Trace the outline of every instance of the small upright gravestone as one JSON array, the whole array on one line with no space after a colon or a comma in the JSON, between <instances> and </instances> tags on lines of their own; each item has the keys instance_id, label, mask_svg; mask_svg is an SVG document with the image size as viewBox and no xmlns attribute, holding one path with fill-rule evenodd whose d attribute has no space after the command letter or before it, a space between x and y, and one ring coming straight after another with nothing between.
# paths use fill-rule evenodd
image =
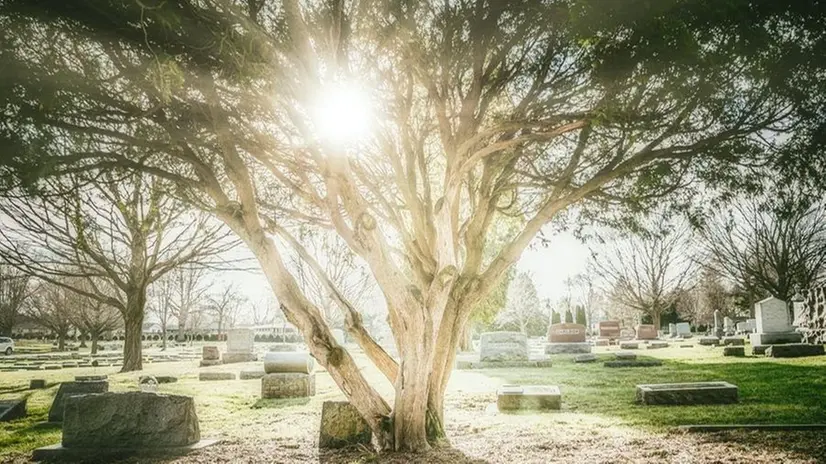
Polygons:
<instances>
[{"instance_id":1,"label":"small upright gravestone","mask_svg":"<svg viewBox=\"0 0 826 464\"><path fill-rule=\"evenodd\" d=\"M68 397L98 393L103 393L108 392L109 386L108 380L103 379L99 380L95 380L68 382L61 383L50 409L48 417L50 422L63 422L65 403Z\"/></svg>"},{"instance_id":2,"label":"small upright gravestone","mask_svg":"<svg viewBox=\"0 0 826 464\"><path fill-rule=\"evenodd\" d=\"M653 325L638 325L636 329L636 338L639 340L656 340L658 337L658 333L657 328Z\"/></svg>"},{"instance_id":3,"label":"small upright gravestone","mask_svg":"<svg viewBox=\"0 0 826 464\"><path fill-rule=\"evenodd\" d=\"M480 343L480 362L528 361L528 354L527 337L523 334L519 332L490 332L481 334Z\"/></svg>"},{"instance_id":4,"label":"small upright gravestone","mask_svg":"<svg viewBox=\"0 0 826 464\"><path fill-rule=\"evenodd\" d=\"M725 346L723 349L723 356L730 357L730 356L739 357L745 357L745 346Z\"/></svg>"},{"instance_id":5,"label":"small upright gravestone","mask_svg":"<svg viewBox=\"0 0 826 464\"><path fill-rule=\"evenodd\" d=\"M367 423L353 406L348 401L325 401L322 406L321 423L319 435L319 448L325 449L340 448L355 445L370 445L372 437L372 433Z\"/></svg>"},{"instance_id":6,"label":"small upright gravestone","mask_svg":"<svg viewBox=\"0 0 826 464\"><path fill-rule=\"evenodd\" d=\"M802 335L794 329L791 323L791 319L786 302L777 298L769 297L755 304L755 311L756 327L755 332L749 335L750 341L752 345L768 345L790 343L799 343L802 339Z\"/></svg>"},{"instance_id":7,"label":"small upright gravestone","mask_svg":"<svg viewBox=\"0 0 826 464\"><path fill-rule=\"evenodd\" d=\"M0 422L6 422L25 417L27 413L26 407L27 403L27 399L21 399L19 400L0 400Z\"/></svg>"},{"instance_id":8,"label":"small upright gravestone","mask_svg":"<svg viewBox=\"0 0 826 464\"><path fill-rule=\"evenodd\" d=\"M255 360L254 351L254 331L251 329L232 329L227 332L227 352L223 354L222 361L225 364L243 362L247 362Z\"/></svg>"},{"instance_id":9,"label":"small upright gravestone","mask_svg":"<svg viewBox=\"0 0 826 464\"><path fill-rule=\"evenodd\" d=\"M722 314L720 310L714 310L714 336L720 338L724 335L723 322L722 318Z\"/></svg>"},{"instance_id":10,"label":"small upright gravestone","mask_svg":"<svg viewBox=\"0 0 826 464\"><path fill-rule=\"evenodd\" d=\"M548 344L545 348L545 354L578 353L591 353L591 345L586 342L586 329L584 325L571 323L560 323L551 325L548 332Z\"/></svg>"},{"instance_id":11,"label":"small upright gravestone","mask_svg":"<svg viewBox=\"0 0 826 464\"><path fill-rule=\"evenodd\" d=\"M599 338L608 339L610 340L619 338L621 334L620 324L619 321L610 320L608 321L600 321L598 325L598 330Z\"/></svg>"},{"instance_id":12,"label":"small upright gravestone","mask_svg":"<svg viewBox=\"0 0 826 464\"><path fill-rule=\"evenodd\" d=\"M691 336L691 328L689 322L680 322L675 324L675 328L676 330L677 336L682 338L686 338Z\"/></svg>"}]
</instances>

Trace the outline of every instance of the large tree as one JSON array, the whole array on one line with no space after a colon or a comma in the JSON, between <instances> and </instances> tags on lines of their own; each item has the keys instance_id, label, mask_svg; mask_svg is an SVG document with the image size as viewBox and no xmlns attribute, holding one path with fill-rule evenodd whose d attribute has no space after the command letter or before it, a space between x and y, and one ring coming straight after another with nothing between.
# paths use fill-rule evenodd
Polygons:
<instances>
[{"instance_id":1,"label":"large tree","mask_svg":"<svg viewBox=\"0 0 826 464\"><path fill-rule=\"evenodd\" d=\"M0 264L0 336L11 337L13 329L26 300L29 295L29 276L23 273L11 266Z\"/></svg>"},{"instance_id":2,"label":"large tree","mask_svg":"<svg viewBox=\"0 0 826 464\"><path fill-rule=\"evenodd\" d=\"M493 289L544 226L560 221L574 207L584 221L619 219L613 212L643 209L676 191L707 184L745 186L787 138L774 135L798 129L802 139L817 127L806 120L822 111L821 70L824 17L806 1L780 6L770 0L686 1L431 1L369 0L197 1L7 0L0 11L0 109L7 117L0 134L10 149L2 167L27 184L68 170L124 168L144 171L175 184L179 196L222 219L247 245L258 260L286 317L301 331L312 353L367 421L382 448L421 451L444 435L443 398L463 329L475 305ZM395 386L392 406L367 381L347 351L335 341L318 307L305 295L285 261L285 249L302 246L296 238L304 228L333 229L369 267L387 303L390 326L400 354L398 364L354 322L347 329ZM487 259L482 252L498 215L520 217L518 231ZM334 111L333 102L348 106L356 88L368 94L374 118L352 106ZM356 119L371 123L370 131L354 131ZM337 295L338 305L352 315L352 305ZM365 136L345 143L353 131Z\"/></svg>"},{"instance_id":3,"label":"large tree","mask_svg":"<svg viewBox=\"0 0 826 464\"><path fill-rule=\"evenodd\" d=\"M49 330L56 339L58 351L64 351L66 339L74 326L75 312L80 302L80 295L70 291L62 284L68 279L64 278L60 284L45 282L38 282L32 298L27 305L26 312L27 317L40 326Z\"/></svg>"},{"instance_id":4,"label":"large tree","mask_svg":"<svg viewBox=\"0 0 826 464\"><path fill-rule=\"evenodd\" d=\"M132 173L109 171L52 180L40 184L38 193L29 195L16 189L0 203L0 213L7 217L0 233L0 260L55 286L60 286L119 310L123 318L125 334L123 372L142 369L142 332L149 286L159 278L177 267L197 263L204 265L219 262L221 252L234 244L227 237L228 232L206 215L193 213L167 195L168 182L140 172Z\"/></svg>"},{"instance_id":5,"label":"large tree","mask_svg":"<svg viewBox=\"0 0 826 464\"><path fill-rule=\"evenodd\" d=\"M90 351L92 355L96 354L101 337L110 332L123 327L123 318L118 308L97 298L93 298L80 294L75 294L71 300L72 304L70 315L71 322L78 330L83 338L89 336L91 343ZM108 283L99 278L97 282L76 283L70 288L80 288L87 292L106 292L111 296L117 295L113 288L107 289Z\"/></svg>"}]
</instances>

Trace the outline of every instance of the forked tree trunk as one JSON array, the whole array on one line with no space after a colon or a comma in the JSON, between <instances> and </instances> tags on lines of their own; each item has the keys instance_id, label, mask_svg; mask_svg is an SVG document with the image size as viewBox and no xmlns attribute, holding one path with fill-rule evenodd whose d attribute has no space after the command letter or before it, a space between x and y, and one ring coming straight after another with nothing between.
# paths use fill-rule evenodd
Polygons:
<instances>
[{"instance_id":1,"label":"forked tree trunk","mask_svg":"<svg viewBox=\"0 0 826 464\"><path fill-rule=\"evenodd\" d=\"M398 343L401 350L401 361L395 387L396 393L393 414L395 450L416 452L430 449L427 433L428 418L429 380L433 364L433 330L431 321L406 320L406 329Z\"/></svg>"},{"instance_id":2,"label":"forked tree trunk","mask_svg":"<svg viewBox=\"0 0 826 464\"><path fill-rule=\"evenodd\" d=\"M126 310L124 315L125 329L125 336L123 354L124 358L121 372L126 372L142 370L142 327L144 319L145 297L145 293L138 290L127 295L127 299Z\"/></svg>"}]
</instances>

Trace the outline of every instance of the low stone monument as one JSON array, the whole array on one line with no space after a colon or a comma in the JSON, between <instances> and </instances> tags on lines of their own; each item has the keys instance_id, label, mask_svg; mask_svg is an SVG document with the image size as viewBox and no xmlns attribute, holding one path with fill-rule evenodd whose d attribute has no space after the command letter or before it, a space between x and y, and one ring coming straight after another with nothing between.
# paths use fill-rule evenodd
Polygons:
<instances>
[{"instance_id":1,"label":"low stone monument","mask_svg":"<svg viewBox=\"0 0 826 464\"><path fill-rule=\"evenodd\" d=\"M622 360L618 359L604 362L603 365L604 367L615 368L622 368L645 367L656 367L662 365L662 361L658 359L628 360Z\"/></svg>"},{"instance_id":2,"label":"low stone monument","mask_svg":"<svg viewBox=\"0 0 826 464\"><path fill-rule=\"evenodd\" d=\"M501 411L534 410L557 410L561 409L561 394L558 386L532 385L523 386L519 385L504 385L497 390L497 408Z\"/></svg>"},{"instance_id":3,"label":"low stone monument","mask_svg":"<svg viewBox=\"0 0 826 464\"><path fill-rule=\"evenodd\" d=\"M824 345L803 344L799 344L794 344L770 345L765 351L766 356L770 357L779 358L803 357L810 356L820 356L824 355Z\"/></svg>"},{"instance_id":4,"label":"low stone monument","mask_svg":"<svg viewBox=\"0 0 826 464\"><path fill-rule=\"evenodd\" d=\"M699 344L705 346L715 346L719 345L720 341L719 337L713 336L704 336L699 339Z\"/></svg>"},{"instance_id":5,"label":"low stone monument","mask_svg":"<svg viewBox=\"0 0 826 464\"><path fill-rule=\"evenodd\" d=\"M728 336L722 338L721 343L724 346L744 346L745 342L743 338L735 336Z\"/></svg>"},{"instance_id":6,"label":"low stone monument","mask_svg":"<svg viewBox=\"0 0 826 464\"><path fill-rule=\"evenodd\" d=\"M636 396L638 403L649 405L683 405L706 404L729 404L738 402L738 387L726 382L697 382L695 383L667 384L657 384L637 385Z\"/></svg>"},{"instance_id":7,"label":"low stone monument","mask_svg":"<svg viewBox=\"0 0 826 464\"><path fill-rule=\"evenodd\" d=\"M490 332L481 334L480 349L480 362L528 361L528 354L527 337L523 334L519 332Z\"/></svg>"},{"instance_id":8,"label":"low stone monument","mask_svg":"<svg viewBox=\"0 0 826 464\"><path fill-rule=\"evenodd\" d=\"M730 336L735 334L736 332L736 327L733 321L730 317L726 316L725 318L724 316L724 327L723 327L725 335L726 335Z\"/></svg>"},{"instance_id":9,"label":"low stone monument","mask_svg":"<svg viewBox=\"0 0 826 464\"><path fill-rule=\"evenodd\" d=\"M685 338L689 338L692 336L690 324L687 322L680 322L675 324L676 333L678 337Z\"/></svg>"},{"instance_id":10,"label":"low stone monument","mask_svg":"<svg viewBox=\"0 0 826 464\"><path fill-rule=\"evenodd\" d=\"M745 321L737 322L735 325L736 329L736 333L743 334L753 333L756 329L756 319L748 319Z\"/></svg>"},{"instance_id":11,"label":"low stone monument","mask_svg":"<svg viewBox=\"0 0 826 464\"><path fill-rule=\"evenodd\" d=\"M598 324L598 334L599 338L607 339L612 340L620 338L621 332L620 325L619 321L611 320L607 321L600 321Z\"/></svg>"},{"instance_id":12,"label":"low stone monument","mask_svg":"<svg viewBox=\"0 0 826 464\"><path fill-rule=\"evenodd\" d=\"M315 389L314 359L306 352L270 352L265 355L264 362L264 370L266 374L261 379L261 398L293 398L314 396Z\"/></svg>"},{"instance_id":13,"label":"low stone monument","mask_svg":"<svg viewBox=\"0 0 826 464\"><path fill-rule=\"evenodd\" d=\"M665 341L653 341L648 344L648 349L660 349L669 347L669 343Z\"/></svg>"},{"instance_id":14,"label":"low stone monument","mask_svg":"<svg viewBox=\"0 0 826 464\"><path fill-rule=\"evenodd\" d=\"M199 381L215 381L236 380L236 375L232 372L199 372Z\"/></svg>"},{"instance_id":15,"label":"low stone monument","mask_svg":"<svg viewBox=\"0 0 826 464\"><path fill-rule=\"evenodd\" d=\"M107 460L116 456L177 454L209 445L216 441L202 441L193 397L145 392L111 392L67 397L65 404L62 444L35 450L33 458L37 460L71 460L84 459Z\"/></svg>"},{"instance_id":16,"label":"low stone monument","mask_svg":"<svg viewBox=\"0 0 826 464\"><path fill-rule=\"evenodd\" d=\"M7 400L0 400L0 422L6 422L25 417L27 414L27 400L25 399Z\"/></svg>"},{"instance_id":17,"label":"low stone monument","mask_svg":"<svg viewBox=\"0 0 826 464\"><path fill-rule=\"evenodd\" d=\"M592 353L589 353L585 354L581 354L575 357L574 360L575 363L587 363L596 362L598 359L596 355Z\"/></svg>"},{"instance_id":18,"label":"low stone monument","mask_svg":"<svg viewBox=\"0 0 826 464\"><path fill-rule=\"evenodd\" d=\"M46 387L46 383L45 379L30 379L29 389L41 389Z\"/></svg>"},{"instance_id":19,"label":"low stone monument","mask_svg":"<svg viewBox=\"0 0 826 464\"><path fill-rule=\"evenodd\" d=\"M619 343L619 348L625 350L639 349L639 342L625 341L623 341Z\"/></svg>"},{"instance_id":20,"label":"low stone monument","mask_svg":"<svg viewBox=\"0 0 826 464\"><path fill-rule=\"evenodd\" d=\"M254 330L242 328L240 329L232 329L227 332L227 352L223 355L222 360L223 364L255 361L254 348Z\"/></svg>"},{"instance_id":21,"label":"low stone monument","mask_svg":"<svg viewBox=\"0 0 826 464\"><path fill-rule=\"evenodd\" d=\"M221 364L220 353L217 346L203 346L202 349L202 358L200 362L200 366L203 367L217 365Z\"/></svg>"},{"instance_id":22,"label":"low stone monument","mask_svg":"<svg viewBox=\"0 0 826 464\"><path fill-rule=\"evenodd\" d=\"M619 360L633 360L637 359L637 355L634 353L630 352L626 352L620 351L621 352L616 352L615 357Z\"/></svg>"},{"instance_id":23,"label":"low stone monument","mask_svg":"<svg viewBox=\"0 0 826 464\"><path fill-rule=\"evenodd\" d=\"M677 331L676 324L674 323L669 323L669 337L673 338L677 338L679 335Z\"/></svg>"},{"instance_id":24,"label":"low stone monument","mask_svg":"<svg viewBox=\"0 0 826 464\"><path fill-rule=\"evenodd\" d=\"M636 338L639 340L656 340L658 337L658 333L657 328L653 325L638 325L636 328Z\"/></svg>"},{"instance_id":25,"label":"low stone monument","mask_svg":"<svg viewBox=\"0 0 826 464\"><path fill-rule=\"evenodd\" d=\"M728 357L745 357L745 346L725 346L723 349L723 356Z\"/></svg>"},{"instance_id":26,"label":"low stone monument","mask_svg":"<svg viewBox=\"0 0 826 464\"><path fill-rule=\"evenodd\" d=\"M769 297L755 304L755 313L756 327L755 332L749 335L750 341L752 345L769 345L789 343L799 343L802 339L802 335L794 329L791 323L791 316L785 301L773 297Z\"/></svg>"},{"instance_id":27,"label":"low stone monument","mask_svg":"<svg viewBox=\"0 0 826 464\"><path fill-rule=\"evenodd\" d=\"M86 380L71 382L65 382L61 383L50 409L48 417L49 422L63 422L65 403L68 396L83 395L108 392L109 386L108 379L100 379Z\"/></svg>"},{"instance_id":28,"label":"low stone monument","mask_svg":"<svg viewBox=\"0 0 826 464\"><path fill-rule=\"evenodd\" d=\"M714 333L713 335L719 339L724 335L724 330L723 325L722 314L720 310L715 310L713 314L714 320Z\"/></svg>"},{"instance_id":29,"label":"low stone monument","mask_svg":"<svg viewBox=\"0 0 826 464\"><path fill-rule=\"evenodd\" d=\"M330 449L346 447L354 445L370 445L372 438L372 433L367 423L350 403L346 401L325 401L322 406L321 422L319 436L319 449Z\"/></svg>"},{"instance_id":30,"label":"low stone monument","mask_svg":"<svg viewBox=\"0 0 826 464\"><path fill-rule=\"evenodd\" d=\"M548 343L545 347L545 354L582 353L590 353L592 348L590 344L586 342L586 328L584 325L571 323L560 323L551 325L548 331Z\"/></svg>"},{"instance_id":31,"label":"low stone monument","mask_svg":"<svg viewBox=\"0 0 826 464\"><path fill-rule=\"evenodd\" d=\"M260 379L266 375L266 372L262 370L248 370L246 371L241 371L239 375L240 380L247 380Z\"/></svg>"}]
</instances>

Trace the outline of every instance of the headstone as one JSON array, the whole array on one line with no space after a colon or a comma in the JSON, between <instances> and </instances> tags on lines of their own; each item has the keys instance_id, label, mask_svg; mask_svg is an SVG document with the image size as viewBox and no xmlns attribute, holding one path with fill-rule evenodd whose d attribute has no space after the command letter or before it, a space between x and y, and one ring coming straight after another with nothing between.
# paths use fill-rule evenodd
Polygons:
<instances>
[{"instance_id":1,"label":"headstone","mask_svg":"<svg viewBox=\"0 0 826 464\"><path fill-rule=\"evenodd\" d=\"M27 400L25 399L9 400L0 400L0 422L6 422L25 417L27 414Z\"/></svg>"},{"instance_id":2,"label":"headstone","mask_svg":"<svg viewBox=\"0 0 826 464\"><path fill-rule=\"evenodd\" d=\"M765 345L789 343L799 343L802 339L801 334L795 331L791 323L791 318L785 301L772 297L770 297L755 304L755 312L756 326L755 333L750 334L750 340L752 345Z\"/></svg>"},{"instance_id":3,"label":"headstone","mask_svg":"<svg viewBox=\"0 0 826 464\"><path fill-rule=\"evenodd\" d=\"M599 338L615 339L619 338L621 334L620 325L619 321L610 320L608 321L603 321L599 322L598 327Z\"/></svg>"},{"instance_id":4,"label":"headstone","mask_svg":"<svg viewBox=\"0 0 826 464\"><path fill-rule=\"evenodd\" d=\"M61 383L50 409L48 418L49 422L63 422L65 403L68 396L83 395L108 392L109 386L108 380L104 379L102 380L96 380L67 382Z\"/></svg>"},{"instance_id":5,"label":"headstone","mask_svg":"<svg viewBox=\"0 0 826 464\"><path fill-rule=\"evenodd\" d=\"M678 332L677 331L676 324L672 323L669 323L669 336L673 338L675 338L679 336Z\"/></svg>"},{"instance_id":6,"label":"headstone","mask_svg":"<svg viewBox=\"0 0 826 464\"><path fill-rule=\"evenodd\" d=\"M551 325L548 332L548 343L581 343L586 342L586 328L584 325L571 323L561 323Z\"/></svg>"},{"instance_id":7,"label":"headstone","mask_svg":"<svg viewBox=\"0 0 826 464\"><path fill-rule=\"evenodd\" d=\"M809 356L819 356L824 355L824 345L798 344L790 344L772 345L767 348L765 352L766 356L770 357L779 358L804 357Z\"/></svg>"},{"instance_id":8,"label":"headstone","mask_svg":"<svg viewBox=\"0 0 826 464\"><path fill-rule=\"evenodd\" d=\"M639 342L624 341L619 344L620 349L628 350L635 349L639 349Z\"/></svg>"},{"instance_id":9,"label":"headstone","mask_svg":"<svg viewBox=\"0 0 826 464\"><path fill-rule=\"evenodd\" d=\"M306 352L267 352L264 357L264 369L265 373L295 373L308 374L312 373L314 365L314 359Z\"/></svg>"},{"instance_id":10,"label":"headstone","mask_svg":"<svg viewBox=\"0 0 826 464\"><path fill-rule=\"evenodd\" d=\"M155 376L156 379L159 384L174 383L178 381L178 378L174 376L165 375L161 375L159 376Z\"/></svg>"},{"instance_id":11,"label":"headstone","mask_svg":"<svg viewBox=\"0 0 826 464\"><path fill-rule=\"evenodd\" d=\"M627 352L619 351L621 352L616 352L615 357L616 355L616 359L621 360L634 360L638 357L635 353Z\"/></svg>"},{"instance_id":12,"label":"headstone","mask_svg":"<svg viewBox=\"0 0 826 464\"><path fill-rule=\"evenodd\" d=\"M322 406L321 422L319 436L319 448L324 449L341 448L356 445L362 445L369 446L372 439L372 433L367 423L350 403L346 401L325 401Z\"/></svg>"},{"instance_id":13,"label":"headstone","mask_svg":"<svg viewBox=\"0 0 826 464\"><path fill-rule=\"evenodd\" d=\"M46 387L46 383L45 379L30 379L29 389L41 389Z\"/></svg>"},{"instance_id":14,"label":"headstone","mask_svg":"<svg viewBox=\"0 0 826 464\"><path fill-rule=\"evenodd\" d=\"M589 363L594 362L598 359L596 355L591 353L586 353L588 354L581 354L575 357L574 360L575 363Z\"/></svg>"},{"instance_id":15,"label":"headstone","mask_svg":"<svg viewBox=\"0 0 826 464\"><path fill-rule=\"evenodd\" d=\"M497 406L500 411L533 410L557 410L561 409L561 394L558 386L542 385L528 385L524 386L514 385L504 385L497 390Z\"/></svg>"},{"instance_id":16,"label":"headstone","mask_svg":"<svg viewBox=\"0 0 826 464\"><path fill-rule=\"evenodd\" d=\"M636 395L638 403L649 405L684 405L707 404L729 404L738 402L738 387L726 382L697 382L695 383L637 385Z\"/></svg>"},{"instance_id":17,"label":"headstone","mask_svg":"<svg viewBox=\"0 0 826 464\"><path fill-rule=\"evenodd\" d=\"M676 332L678 336L682 337L687 335L691 336L691 328L689 323L687 322L680 322L675 324Z\"/></svg>"},{"instance_id":18,"label":"headstone","mask_svg":"<svg viewBox=\"0 0 826 464\"><path fill-rule=\"evenodd\" d=\"M262 398L272 399L277 398L299 398L315 396L315 374L287 373L272 373L261 376L261 394Z\"/></svg>"},{"instance_id":19,"label":"headstone","mask_svg":"<svg viewBox=\"0 0 826 464\"><path fill-rule=\"evenodd\" d=\"M745 340L743 338L734 336L731 336L727 337L723 337L721 341L722 345L725 346L742 346L745 344Z\"/></svg>"},{"instance_id":20,"label":"headstone","mask_svg":"<svg viewBox=\"0 0 826 464\"><path fill-rule=\"evenodd\" d=\"M222 363L223 362L219 359L215 360L207 360L201 359L199 365L201 367L208 367L212 366L221 365Z\"/></svg>"},{"instance_id":21,"label":"headstone","mask_svg":"<svg viewBox=\"0 0 826 464\"><path fill-rule=\"evenodd\" d=\"M519 332L489 332L481 334L480 361L485 362L516 361L528 361L528 356L527 337L523 334Z\"/></svg>"},{"instance_id":22,"label":"headstone","mask_svg":"<svg viewBox=\"0 0 826 464\"><path fill-rule=\"evenodd\" d=\"M752 345L752 354L755 355L765 355L767 350L771 345Z\"/></svg>"},{"instance_id":23,"label":"headstone","mask_svg":"<svg viewBox=\"0 0 826 464\"><path fill-rule=\"evenodd\" d=\"M723 336L723 330L724 332L723 325L722 314L720 310L714 310L714 336L718 337L718 338Z\"/></svg>"},{"instance_id":24,"label":"headstone","mask_svg":"<svg viewBox=\"0 0 826 464\"><path fill-rule=\"evenodd\" d=\"M218 347L214 346L202 346L202 360L220 360L220 353Z\"/></svg>"},{"instance_id":25,"label":"headstone","mask_svg":"<svg viewBox=\"0 0 826 464\"><path fill-rule=\"evenodd\" d=\"M658 338L658 333L657 328L653 325L638 325L636 329L636 338L640 340L654 340Z\"/></svg>"},{"instance_id":26,"label":"headstone","mask_svg":"<svg viewBox=\"0 0 826 464\"><path fill-rule=\"evenodd\" d=\"M733 321L730 317L729 318L728 316L724 318L724 331L726 335L733 335L736 331L736 327Z\"/></svg>"},{"instance_id":27,"label":"headstone","mask_svg":"<svg viewBox=\"0 0 826 464\"><path fill-rule=\"evenodd\" d=\"M156 392L159 383L155 377L150 375L144 375L139 378L139 386L141 391L150 392Z\"/></svg>"},{"instance_id":28,"label":"headstone","mask_svg":"<svg viewBox=\"0 0 826 464\"><path fill-rule=\"evenodd\" d=\"M714 336L704 336L699 339L699 344L705 346L715 346L719 345L720 340L718 337Z\"/></svg>"},{"instance_id":29,"label":"headstone","mask_svg":"<svg viewBox=\"0 0 826 464\"><path fill-rule=\"evenodd\" d=\"M169 395L145 392L114 392L108 393L73 396L66 401L62 445L67 448L142 448L180 447L194 444L200 440L200 432L193 397L178 395Z\"/></svg>"},{"instance_id":30,"label":"headstone","mask_svg":"<svg viewBox=\"0 0 826 464\"><path fill-rule=\"evenodd\" d=\"M669 347L669 343L664 341L653 341L648 344L648 349L660 349Z\"/></svg>"},{"instance_id":31,"label":"headstone","mask_svg":"<svg viewBox=\"0 0 826 464\"><path fill-rule=\"evenodd\" d=\"M232 372L199 372L199 381L213 381L236 380L236 375Z\"/></svg>"},{"instance_id":32,"label":"headstone","mask_svg":"<svg viewBox=\"0 0 826 464\"><path fill-rule=\"evenodd\" d=\"M242 328L240 329L232 329L227 332L227 352L223 355L222 360L224 364L255 361L254 350L254 330Z\"/></svg>"},{"instance_id":33,"label":"headstone","mask_svg":"<svg viewBox=\"0 0 826 464\"><path fill-rule=\"evenodd\" d=\"M723 349L723 356L730 357L730 356L739 357L745 357L745 350L744 346L725 346Z\"/></svg>"}]
</instances>

